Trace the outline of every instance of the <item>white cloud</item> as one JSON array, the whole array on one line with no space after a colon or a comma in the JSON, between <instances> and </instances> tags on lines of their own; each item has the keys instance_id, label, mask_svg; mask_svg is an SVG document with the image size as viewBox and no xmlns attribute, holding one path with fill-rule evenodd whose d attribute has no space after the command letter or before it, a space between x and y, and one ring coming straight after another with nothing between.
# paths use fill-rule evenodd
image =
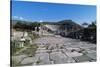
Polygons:
<instances>
[{"instance_id":1,"label":"white cloud","mask_svg":"<svg viewBox=\"0 0 100 67\"><path fill-rule=\"evenodd\" d=\"M14 19L18 19L18 16L13 16Z\"/></svg>"},{"instance_id":2,"label":"white cloud","mask_svg":"<svg viewBox=\"0 0 100 67\"><path fill-rule=\"evenodd\" d=\"M43 22L43 20L38 21L41 22Z\"/></svg>"},{"instance_id":3,"label":"white cloud","mask_svg":"<svg viewBox=\"0 0 100 67\"><path fill-rule=\"evenodd\" d=\"M12 17L13 19L24 20L24 18L20 16L14 16Z\"/></svg>"},{"instance_id":4,"label":"white cloud","mask_svg":"<svg viewBox=\"0 0 100 67\"><path fill-rule=\"evenodd\" d=\"M19 17L20 21L21 20L25 19L23 17Z\"/></svg>"}]
</instances>

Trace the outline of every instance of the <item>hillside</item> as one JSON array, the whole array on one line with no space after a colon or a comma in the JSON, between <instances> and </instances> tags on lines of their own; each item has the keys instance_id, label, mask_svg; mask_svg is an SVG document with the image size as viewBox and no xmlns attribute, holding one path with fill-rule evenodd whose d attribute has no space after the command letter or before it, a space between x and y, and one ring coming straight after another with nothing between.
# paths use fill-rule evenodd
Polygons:
<instances>
[{"instance_id":1,"label":"hillside","mask_svg":"<svg viewBox=\"0 0 100 67\"><path fill-rule=\"evenodd\" d=\"M75 30L83 28L78 24L71 20L63 20L56 22L41 22L43 23L37 22L32 22L19 20L13 20L11 21L12 25L16 25L17 22L19 22L30 25L30 27L32 23L34 26L34 23L38 23L43 24L43 26L53 31L59 31L63 30L61 31L66 30Z\"/></svg>"}]
</instances>

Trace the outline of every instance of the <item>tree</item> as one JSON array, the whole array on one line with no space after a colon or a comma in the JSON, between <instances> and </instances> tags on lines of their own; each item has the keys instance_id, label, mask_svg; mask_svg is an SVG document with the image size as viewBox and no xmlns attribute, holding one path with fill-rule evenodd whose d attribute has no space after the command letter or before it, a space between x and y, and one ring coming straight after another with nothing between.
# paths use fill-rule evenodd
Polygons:
<instances>
[{"instance_id":1,"label":"tree","mask_svg":"<svg viewBox=\"0 0 100 67\"><path fill-rule=\"evenodd\" d=\"M96 28L96 21L94 21L87 27Z\"/></svg>"}]
</instances>

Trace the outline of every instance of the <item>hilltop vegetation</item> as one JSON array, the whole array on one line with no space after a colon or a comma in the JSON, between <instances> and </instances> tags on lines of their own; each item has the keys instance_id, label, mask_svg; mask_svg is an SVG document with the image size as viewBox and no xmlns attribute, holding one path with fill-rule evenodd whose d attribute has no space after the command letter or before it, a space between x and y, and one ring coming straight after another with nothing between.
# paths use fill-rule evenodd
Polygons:
<instances>
[{"instance_id":1,"label":"hilltop vegetation","mask_svg":"<svg viewBox=\"0 0 100 67\"><path fill-rule=\"evenodd\" d=\"M36 22L32 23L34 22L29 22L17 20L15 22L14 20L10 22L12 22L11 28L12 26L13 29L17 29L18 31L18 29L23 30L35 30L35 27L39 27L40 25L40 23Z\"/></svg>"},{"instance_id":2,"label":"hilltop vegetation","mask_svg":"<svg viewBox=\"0 0 100 67\"><path fill-rule=\"evenodd\" d=\"M86 27L90 28L94 28L95 31L96 29L96 21L91 22L91 24L85 23L84 23L81 25L78 24L71 20L64 20L56 22L31 22L27 21L15 20L11 20L11 25L12 23L11 28L12 29L19 30L26 31L24 30L29 31L33 30L34 32L35 28L36 27L37 27L37 31L39 31L39 27L43 25L49 24L50 25L59 25L60 26L59 29L61 30L62 28L63 31L66 30L70 32L73 31L78 30L84 28L84 25L89 25Z\"/></svg>"},{"instance_id":3,"label":"hilltop vegetation","mask_svg":"<svg viewBox=\"0 0 100 67\"><path fill-rule=\"evenodd\" d=\"M42 23L38 22L31 22L18 20L11 20L11 25L12 23L11 27L14 29L27 30L35 30L35 27L39 27L39 26L47 24L52 25L62 25L62 28L64 26L75 29L76 28L81 28L81 25L78 24L71 20L64 20L56 22L40 22Z\"/></svg>"}]
</instances>

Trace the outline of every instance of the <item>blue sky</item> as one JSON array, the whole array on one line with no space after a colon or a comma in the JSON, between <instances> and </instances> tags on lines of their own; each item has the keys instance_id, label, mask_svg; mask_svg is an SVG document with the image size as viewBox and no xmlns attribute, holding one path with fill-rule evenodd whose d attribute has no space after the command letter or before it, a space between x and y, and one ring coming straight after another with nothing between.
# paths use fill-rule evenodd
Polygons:
<instances>
[{"instance_id":1,"label":"blue sky","mask_svg":"<svg viewBox=\"0 0 100 67\"><path fill-rule=\"evenodd\" d=\"M32 21L51 21L49 22L54 21L54 22L67 19L70 19L76 22L77 23L82 24L84 22L91 23L91 22L96 20L96 6L84 5L78 5L66 4L48 3L33 2L17 1L12 1L12 18L15 19L27 20Z\"/></svg>"}]
</instances>

